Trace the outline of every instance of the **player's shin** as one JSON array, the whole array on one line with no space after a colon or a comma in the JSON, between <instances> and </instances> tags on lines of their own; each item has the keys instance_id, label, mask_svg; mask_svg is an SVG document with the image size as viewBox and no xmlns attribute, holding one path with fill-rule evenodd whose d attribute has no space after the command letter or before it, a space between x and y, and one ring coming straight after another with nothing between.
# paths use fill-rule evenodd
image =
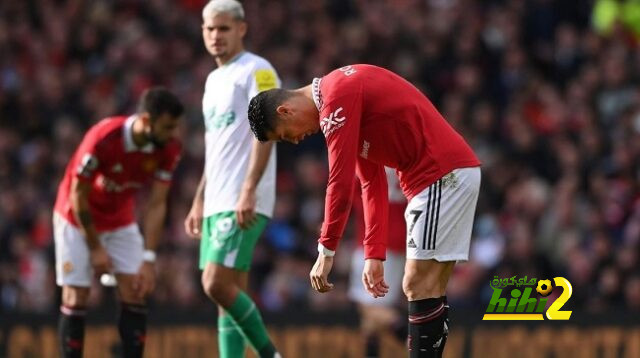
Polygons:
<instances>
[{"instance_id":1,"label":"player's shin","mask_svg":"<svg viewBox=\"0 0 640 358\"><path fill-rule=\"evenodd\" d=\"M445 296L437 298L431 298L414 301L409 301L409 330L408 345L410 357L441 357L448 333L446 318Z\"/></svg>"},{"instance_id":2,"label":"player's shin","mask_svg":"<svg viewBox=\"0 0 640 358\"><path fill-rule=\"evenodd\" d=\"M66 358L81 358L83 353L83 347L85 324L85 319L86 311L84 308L74 307L67 307L63 305L61 308L61 314L59 318L59 325L58 330L60 345L61 357Z\"/></svg>"},{"instance_id":3,"label":"player's shin","mask_svg":"<svg viewBox=\"0 0 640 358\"><path fill-rule=\"evenodd\" d=\"M218 320L218 339L220 358L228 358L243 357L246 349L245 339L240 329L228 314L219 315Z\"/></svg>"},{"instance_id":4,"label":"player's shin","mask_svg":"<svg viewBox=\"0 0 640 358\"><path fill-rule=\"evenodd\" d=\"M147 307L144 305L124 303L121 303L121 308L118 326L122 343L123 357L130 358L141 358L143 355L146 337Z\"/></svg>"},{"instance_id":5,"label":"player's shin","mask_svg":"<svg viewBox=\"0 0 640 358\"><path fill-rule=\"evenodd\" d=\"M240 291L231 307L227 308L226 311L233 319L241 330L247 340L255 350L260 358L270 358L278 356L274 346L269 337L267 331L260 314L255 304L246 293Z\"/></svg>"}]
</instances>

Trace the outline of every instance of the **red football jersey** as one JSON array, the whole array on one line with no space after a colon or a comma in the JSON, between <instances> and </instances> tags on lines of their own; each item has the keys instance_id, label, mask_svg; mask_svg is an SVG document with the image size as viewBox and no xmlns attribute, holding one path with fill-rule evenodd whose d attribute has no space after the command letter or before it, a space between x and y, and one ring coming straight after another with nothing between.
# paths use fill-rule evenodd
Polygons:
<instances>
[{"instance_id":1,"label":"red football jersey","mask_svg":"<svg viewBox=\"0 0 640 358\"><path fill-rule=\"evenodd\" d=\"M404 218L404 212L407 205L407 201L402 192L396 175L392 169L384 168L387 176L389 205L388 218L388 241L387 246L390 251L401 254L405 253L406 249L406 224ZM363 241L366 234L365 230L363 206L360 197L359 182L356 181L356 192L354 198L353 208L355 223L357 241L359 246L363 246Z\"/></svg>"},{"instance_id":2,"label":"red football jersey","mask_svg":"<svg viewBox=\"0 0 640 358\"><path fill-rule=\"evenodd\" d=\"M480 166L480 162L463 138L448 124L431 103L418 89L399 76L385 69L369 65L353 65L341 68L313 81L314 101L320 113L320 126L327 142L329 166L329 176L325 202L325 217L319 242L331 250L335 250L342 235L351 207L354 174L360 179L366 227L364 243L366 258L385 259L388 207L387 184L384 166L396 169L403 192L409 200L414 196L446 174L457 168Z\"/></svg>"},{"instance_id":3,"label":"red football jersey","mask_svg":"<svg viewBox=\"0 0 640 358\"><path fill-rule=\"evenodd\" d=\"M69 198L72 178L89 182L93 185L89 197L90 211L97 231L107 231L128 225L135 221L135 195L138 190L149 183L153 179L169 184L174 170L180 158L181 144L177 139L172 139L161 148L157 148L150 143L140 149L133 141L132 128L135 116L129 117L115 117L104 119L89 129L68 164L63 178L59 186L54 210L72 224L77 225Z\"/></svg>"}]
</instances>

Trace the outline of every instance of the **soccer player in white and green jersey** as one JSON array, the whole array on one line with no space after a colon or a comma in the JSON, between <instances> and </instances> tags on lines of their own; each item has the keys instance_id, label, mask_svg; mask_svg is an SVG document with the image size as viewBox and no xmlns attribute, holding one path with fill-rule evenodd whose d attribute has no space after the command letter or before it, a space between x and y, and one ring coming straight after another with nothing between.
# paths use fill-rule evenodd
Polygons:
<instances>
[{"instance_id":1,"label":"soccer player in white and green jersey","mask_svg":"<svg viewBox=\"0 0 640 358\"><path fill-rule=\"evenodd\" d=\"M205 47L215 60L217 67L207 78L203 100L203 111L205 123L205 168L190 211L185 221L185 229L192 237L201 237L200 262L203 290L219 306L218 336L220 357L243 357L247 341L260 357L279 357L267 333L259 311L247 293L248 274L255 245L272 213L275 200L275 146L271 143L259 143L251 134L247 114L249 100L260 91L278 87L280 82L274 69L267 60L244 50L243 39L247 30L242 5L235 0L212 0L204 7L202 31Z\"/></svg>"}]
</instances>

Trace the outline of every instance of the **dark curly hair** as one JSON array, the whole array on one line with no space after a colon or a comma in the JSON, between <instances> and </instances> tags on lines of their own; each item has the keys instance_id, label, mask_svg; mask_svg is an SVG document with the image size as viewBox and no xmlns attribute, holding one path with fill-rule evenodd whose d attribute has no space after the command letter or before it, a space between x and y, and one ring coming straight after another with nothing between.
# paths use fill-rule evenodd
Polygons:
<instances>
[{"instance_id":1,"label":"dark curly hair","mask_svg":"<svg viewBox=\"0 0 640 358\"><path fill-rule=\"evenodd\" d=\"M170 91L163 87L153 87L144 91L139 101L138 112L148 112L150 116L150 119L153 123L157 118L166 113L174 118L178 118L182 116L184 112L184 107L180 100Z\"/></svg>"},{"instance_id":2,"label":"dark curly hair","mask_svg":"<svg viewBox=\"0 0 640 358\"><path fill-rule=\"evenodd\" d=\"M276 108L291 96L291 92L283 89L272 89L261 92L252 98L249 104L248 113L248 117L251 129L257 139L262 142L268 141L267 134L275 129L277 118Z\"/></svg>"}]
</instances>

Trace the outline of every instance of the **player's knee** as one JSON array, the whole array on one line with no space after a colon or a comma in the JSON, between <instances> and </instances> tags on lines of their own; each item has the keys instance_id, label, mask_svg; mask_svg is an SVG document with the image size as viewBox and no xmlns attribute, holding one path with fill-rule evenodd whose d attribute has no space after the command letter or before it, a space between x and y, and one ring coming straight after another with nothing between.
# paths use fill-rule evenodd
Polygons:
<instances>
[{"instance_id":1,"label":"player's knee","mask_svg":"<svg viewBox=\"0 0 640 358\"><path fill-rule=\"evenodd\" d=\"M89 288L82 288L78 287L64 286L62 292L62 303L64 306L72 308L77 307L86 307L87 305L89 294Z\"/></svg>"},{"instance_id":2,"label":"player's knee","mask_svg":"<svg viewBox=\"0 0 640 358\"><path fill-rule=\"evenodd\" d=\"M429 275L418 275L417 272L409 270L405 274L403 278L403 291L409 301L413 301L428 298L439 297L443 295L443 288L439 286L439 281Z\"/></svg>"},{"instance_id":3,"label":"player's knee","mask_svg":"<svg viewBox=\"0 0 640 358\"><path fill-rule=\"evenodd\" d=\"M202 275L202 286L205 293L208 297L217 302L220 302L226 296L229 289L228 284L223 280L215 275Z\"/></svg>"}]
</instances>

